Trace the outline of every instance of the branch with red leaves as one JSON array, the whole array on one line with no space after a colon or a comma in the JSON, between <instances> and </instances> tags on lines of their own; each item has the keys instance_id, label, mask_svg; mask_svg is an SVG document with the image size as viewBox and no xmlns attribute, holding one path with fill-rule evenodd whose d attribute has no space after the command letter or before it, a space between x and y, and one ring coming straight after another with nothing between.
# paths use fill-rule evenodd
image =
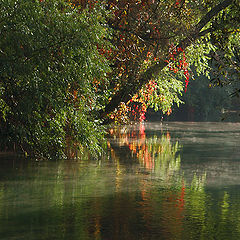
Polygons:
<instances>
[{"instance_id":1,"label":"branch with red leaves","mask_svg":"<svg viewBox=\"0 0 240 240\"><path fill-rule=\"evenodd\" d=\"M168 55L159 59L159 61L155 62L153 65L149 66L147 70L141 73L136 82L132 79L128 79L128 83L123 84L120 88L111 99L105 107L104 111L100 111L100 115L103 119L116 108L118 107L121 102L127 103L134 95L138 91L142 88L142 86L146 84L151 80L155 78L168 63L167 61ZM202 30L211 20L215 16L233 3L233 0L225 0L217 5L209 11L189 33L187 37L180 42L176 47L176 49L182 49L182 51L178 51L175 56L176 57L189 46L198 39L211 31L211 29ZM128 84L130 82L135 82L132 85Z\"/></svg>"}]
</instances>

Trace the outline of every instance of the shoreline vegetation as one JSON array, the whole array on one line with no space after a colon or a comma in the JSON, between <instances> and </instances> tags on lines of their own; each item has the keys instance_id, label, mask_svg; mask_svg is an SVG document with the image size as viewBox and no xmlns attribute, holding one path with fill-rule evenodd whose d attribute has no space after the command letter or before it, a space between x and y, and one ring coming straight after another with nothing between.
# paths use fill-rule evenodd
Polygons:
<instances>
[{"instance_id":1,"label":"shoreline vegetation","mask_svg":"<svg viewBox=\"0 0 240 240\"><path fill-rule=\"evenodd\" d=\"M106 147L106 123L126 124L132 121L145 121L147 110L161 111L161 115L171 116L174 107L184 103L186 94L196 96L190 104L198 106L196 99L205 97L197 95L192 90L188 91L192 81L202 75L212 80L207 83L209 88L225 86L234 98L239 95L240 49L239 10L240 12L239 0L207 1L185 1L135 0L131 1L119 0L98 1L94 0L1 0L0 6L0 151L19 152L26 156L33 156L37 159L64 159L78 151L83 152L85 148L94 156L99 155ZM210 107L213 102L200 103ZM202 87L195 84L195 92Z\"/></svg>"}]
</instances>

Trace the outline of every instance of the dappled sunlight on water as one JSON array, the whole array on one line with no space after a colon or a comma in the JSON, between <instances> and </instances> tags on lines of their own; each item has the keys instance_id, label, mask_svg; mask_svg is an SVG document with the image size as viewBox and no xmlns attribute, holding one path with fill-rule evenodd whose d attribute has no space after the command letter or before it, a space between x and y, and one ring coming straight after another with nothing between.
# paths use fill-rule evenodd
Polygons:
<instances>
[{"instance_id":1,"label":"dappled sunlight on water","mask_svg":"<svg viewBox=\"0 0 240 240\"><path fill-rule=\"evenodd\" d=\"M90 159L88 155L81 159L73 161L41 162L1 157L0 167L0 239L82 239L86 240L159 239L221 239L240 239L240 171L239 167L240 155L239 141L240 124L206 123L146 123L122 127L115 126L109 128L108 145L108 152L99 159Z\"/></svg>"}]
</instances>

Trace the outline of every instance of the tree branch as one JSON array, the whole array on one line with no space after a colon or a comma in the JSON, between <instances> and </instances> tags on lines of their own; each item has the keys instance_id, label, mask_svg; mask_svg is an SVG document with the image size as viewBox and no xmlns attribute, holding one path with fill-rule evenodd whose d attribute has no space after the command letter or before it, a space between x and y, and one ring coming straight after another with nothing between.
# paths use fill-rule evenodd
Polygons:
<instances>
[{"instance_id":1,"label":"tree branch","mask_svg":"<svg viewBox=\"0 0 240 240\"><path fill-rule=\"evenodd\" d=\"M107 114L113 111L122 102L128 102L132 97L144 84L148 83L151 79L159 74L163 68L167 66L167 62L165 62L165 59L161 59L160 61L149 67L146 71L142 73L138 79L138 81L131 85L126 84L122 86L118 92L114 95L110 101L106 106L104 112L100 112L100 117L104 118ZM184 39L179 43L177 47L182 47L180 48L185 49L189 46L200 37L203 36L212 31L211 28L201 31L211 19L223 10L233 3L233 0L225 0L217 5L208 12L199 22L195 27L193 31L189 35L189 36ZM176 54L179 55L180 53ZM128 81L131 82L133 81Z\"/></svg>"}]
</instances>

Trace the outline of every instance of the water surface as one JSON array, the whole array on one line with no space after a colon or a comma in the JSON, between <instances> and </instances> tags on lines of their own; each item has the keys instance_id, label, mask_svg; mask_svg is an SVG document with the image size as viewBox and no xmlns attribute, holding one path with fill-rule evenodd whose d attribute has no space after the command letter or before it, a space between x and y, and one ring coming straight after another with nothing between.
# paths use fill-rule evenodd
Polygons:
<instances>
[{"instance_id":1,"label":"water surface","mask_svg":"<svg viewBox=\"0 0 240 240\"><path fill-rule=\"evenodd\" d=\"M119 127L113 127L109 129L108 152L99 159L90 159L87 155L80 160L49 162L41 162L19 159L14 157L1 155L0 160L0 239L15 240L27 239L112 240L165 239L169 240L194 239L240 239L240 123L190 123L147 123L138 125Z\"/></svg>"}]
</instances>

